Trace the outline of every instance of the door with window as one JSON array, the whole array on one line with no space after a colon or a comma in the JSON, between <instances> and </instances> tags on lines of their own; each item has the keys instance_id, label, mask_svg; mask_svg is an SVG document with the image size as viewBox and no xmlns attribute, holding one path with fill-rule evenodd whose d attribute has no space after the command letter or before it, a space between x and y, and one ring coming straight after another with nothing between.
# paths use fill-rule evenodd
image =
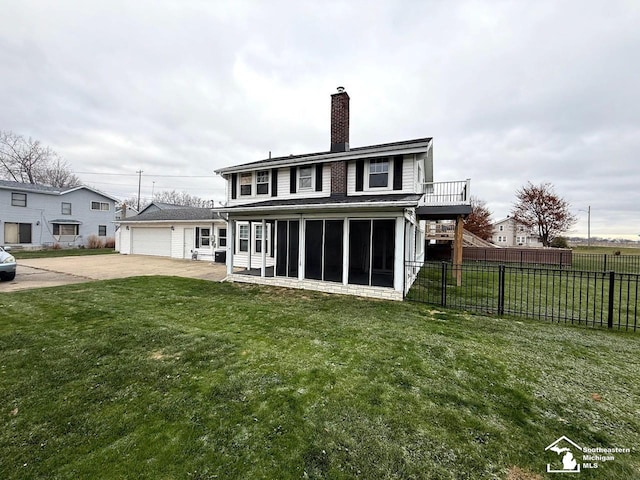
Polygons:
<instances>
[{"instance_id":1,"label":"door with window","mask_svg":"<svg viewBox=\"0 0 640 480\"><path fill-rule=\"evenodd\" d=\"M32 243L32 224L28 223L17 223L5 222L4 227L4 242L8 244L28 244Z\"/></svg>"}]
</instances>

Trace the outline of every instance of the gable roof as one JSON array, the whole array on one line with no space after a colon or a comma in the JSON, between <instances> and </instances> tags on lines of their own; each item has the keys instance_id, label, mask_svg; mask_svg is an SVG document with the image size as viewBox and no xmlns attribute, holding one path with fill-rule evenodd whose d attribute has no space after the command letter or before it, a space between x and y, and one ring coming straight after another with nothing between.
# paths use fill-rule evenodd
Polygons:
<instances>
[{"instance_id":1,"label":"gable roof","mask_svg":"<svg viewBox=\"0 0 640 480\"><path fill-rule=\"evenodd\" d=\"M201 221L224 220L220 214L209 208L186 207L182 206L181 208L172 208L143 212L137 215L116 221L116 223L158 222L171 221L185 222L188 221Z\"/></svg>"},{"instance_id":2,"label":"gable roof","mask_svg":"<svg viewBox=\"0 0 640 480\"><path fill-rule=\"evenodd\" d=\"M172 204L160 202L152 202L142 209L139 214L145 213L149 208L154 207L160 210L178 209L182 209L195 208L191 207L182 205Z\"/></svg>"},{"instance_id":3,"label":"gable roof","mask_svg":"<svg viewBox=\"0 0 640 480\"><path fill-rule=\"evenodd\" d=\"M226 174L243 171L253 170L260 167L269 168L280 166L315 163L363 158L375 156L384 156L392 154L405 154L426 152L430 147L432 143L432 137L426 137L417 139L353 148L344 152L320 152L298 155L291 155L266 159L223 168L214 171L218 174Z\"/></svg>"},{"instance_id":4,"label":"gable roof","mask_svg":"<svg viewBox=\"0 0 640 480\"><path fill-rule=\"evenodd\" d=\"M118 203L119 199L96 189L84 185L63 189L46 185L34 184L11 181L4 180L0 180L0 189L11 190L61 196L79 190L85 189Z\"/></svg>"}]
</instances>

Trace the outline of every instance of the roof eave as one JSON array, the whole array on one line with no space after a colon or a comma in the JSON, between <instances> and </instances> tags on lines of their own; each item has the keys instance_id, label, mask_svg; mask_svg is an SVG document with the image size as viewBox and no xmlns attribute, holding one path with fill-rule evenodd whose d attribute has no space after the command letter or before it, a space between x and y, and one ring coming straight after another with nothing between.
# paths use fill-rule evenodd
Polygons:
<instances>
[{"instance_id":1,"label":"roof eave","mask_svg":"<svg viewBox=\"0 0 640 480\"><path fill-rule=\"evenodd\" d=\"M387 156L390 154L412 154L426 152L431 146L433 140L429 139L408 144L405 146L392 146L372 147L371 149L355 150L344 152L340 152L321 154L312 154L308 156L297 156L291 159L286 157L249 163L219 169L214 172L221 175L247 171L251 171L262 168L271 168L291 165L323 163L329 161L352 160L375 157Z\"/></svg>"},{"instance_id":2,"label":"roof eave","mask_svg":"<svg viewBox=\"0 0 640 480\"><path fill-rule=\"evenodd\" d=\"M349 209L380 209L389 208L412 207L417 207L418 201L394 201L392 202L361 202L339 203L303 204L292 205L272 206L234 207L226 209L221 209L220 211L228 214L260 212L277 210L282 211L307 210L322 211L320 210Z\"/></svg>"}]
</instances>

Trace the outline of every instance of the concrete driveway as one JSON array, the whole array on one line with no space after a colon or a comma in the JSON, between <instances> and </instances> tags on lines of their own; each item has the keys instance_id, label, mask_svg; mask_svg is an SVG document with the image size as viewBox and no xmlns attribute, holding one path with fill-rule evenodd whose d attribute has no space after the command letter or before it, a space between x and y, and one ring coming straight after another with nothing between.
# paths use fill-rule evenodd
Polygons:
<instances>
[{"instance_id":1,"label":"concrete driveway","mask_svg":"<svg viewBox=\"0 0 640 480\"><path fill-rule=\"evenodd\" d=\"M137 255L111 255L102 255L78 256L18 260L17 278L9 282L0 282L0 293L41 287L54 286L98 280L111 279L150 275L168 275L203 279L213 281L222 281L226 276L226 265L202 261L180 260L160 257Z\"/></svg>"}]
</instances>

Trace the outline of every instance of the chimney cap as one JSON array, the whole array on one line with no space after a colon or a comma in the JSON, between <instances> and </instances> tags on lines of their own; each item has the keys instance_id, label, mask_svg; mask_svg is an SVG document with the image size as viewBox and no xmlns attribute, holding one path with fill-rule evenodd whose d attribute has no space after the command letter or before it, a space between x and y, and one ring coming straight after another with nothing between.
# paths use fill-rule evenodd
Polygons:
<instances>
[{"instance_id":1,"label":"chimney cap","mask_svg":"<svg viewBox=\"0 0 640 480\"><path fill-rule=\"evenodd\" d=\"M345 92L345 88L342 86L338 86L337 89L338 93L342 93Z\"/></svg>"}]
</instances>

